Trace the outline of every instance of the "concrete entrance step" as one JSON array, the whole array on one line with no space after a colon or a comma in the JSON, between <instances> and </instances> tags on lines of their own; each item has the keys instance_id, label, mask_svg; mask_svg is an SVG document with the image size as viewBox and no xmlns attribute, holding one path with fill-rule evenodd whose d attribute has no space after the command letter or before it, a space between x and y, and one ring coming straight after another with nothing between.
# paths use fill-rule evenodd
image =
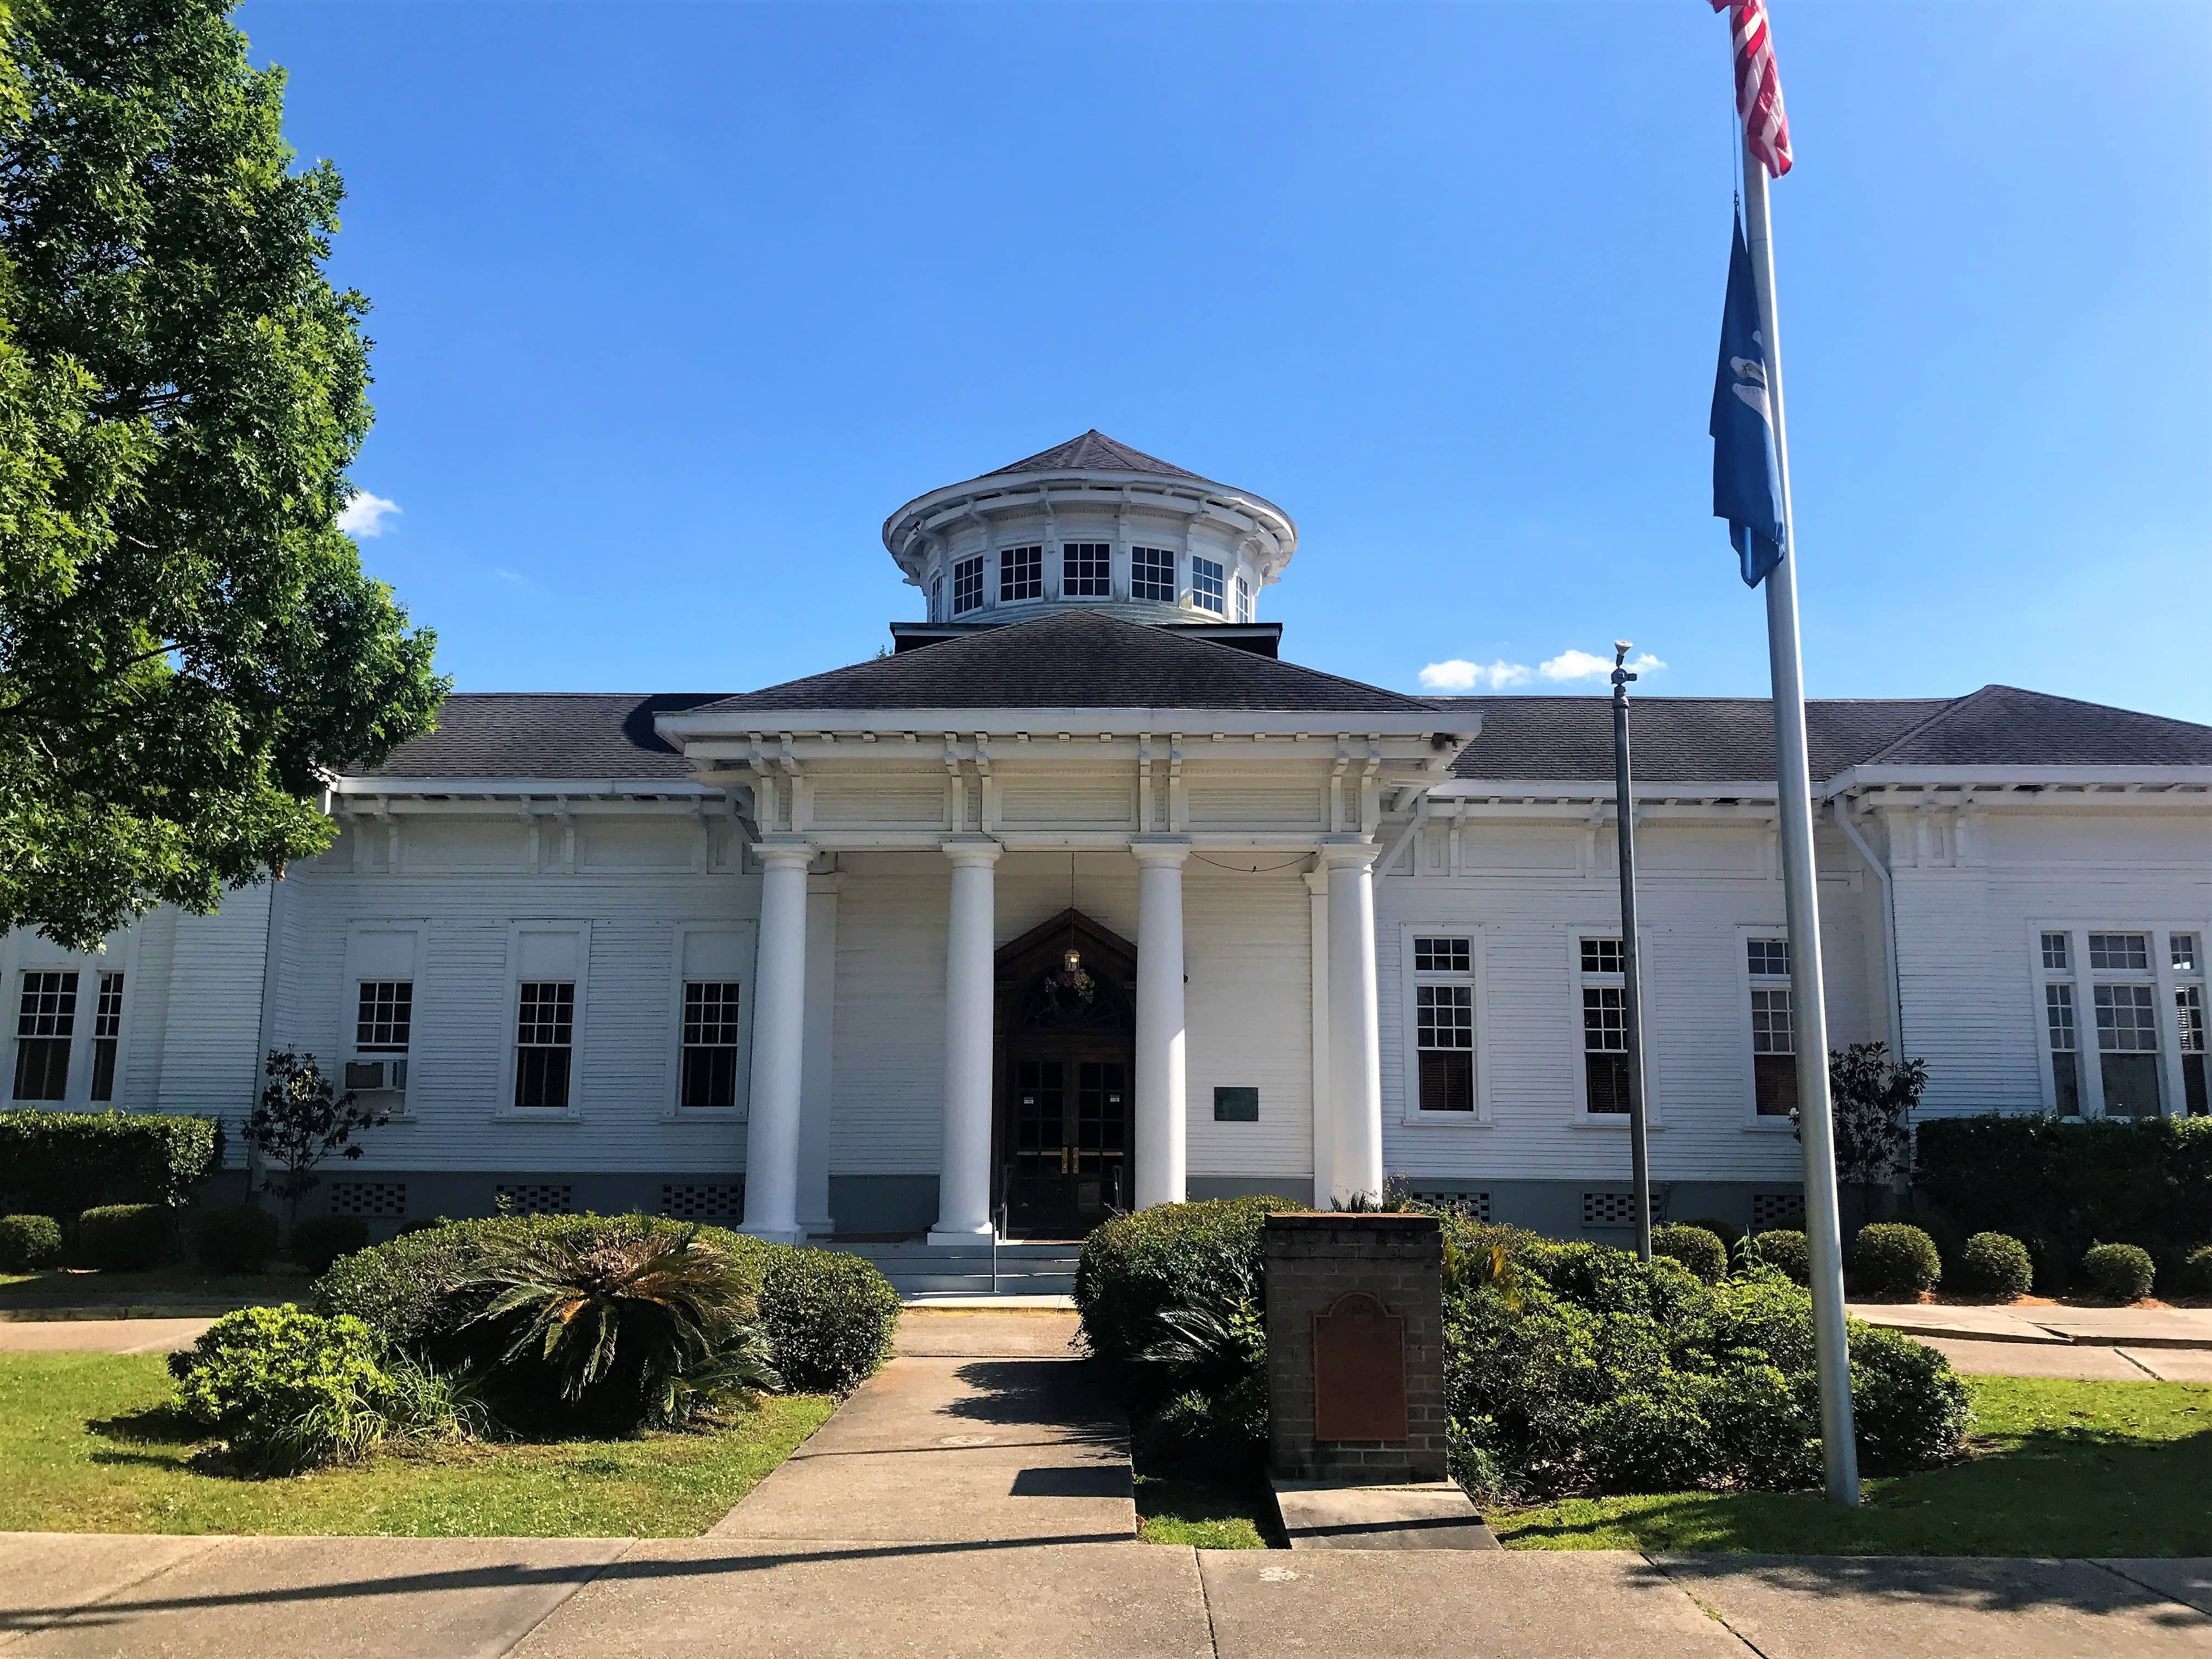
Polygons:
<instances>
[{"instance_id":1,"label":"concrete entrance step","mask_svg":"<svg viewBox=\"0 0 2212 1659\"><path fill-rule=\"evenodd\" d=\"M995 1279L992 1245L988 1239L953 1245L934 1245L915 1239L886 1243L829 1243L824 1248L843 1250L868 1260L882 1272L902 1297L1065 1297L1073 1293L1079 1247L1063 1241L1002 1243L997 1248Z\"/></svg>"},{"instance_id":2,"label":"concrete entrance step","mask_svg":"<svg viewBox=\"0 0 2212 1659\"><path fill-rule=\"evenodd\" d=\"M1499 1551L1502 1547L1462 1488L1449 1481L1379 1486L1358 1486L1275 1479L1272 1483L1280 1519L1291 1550Z\"/></svg>"}]
</instances>

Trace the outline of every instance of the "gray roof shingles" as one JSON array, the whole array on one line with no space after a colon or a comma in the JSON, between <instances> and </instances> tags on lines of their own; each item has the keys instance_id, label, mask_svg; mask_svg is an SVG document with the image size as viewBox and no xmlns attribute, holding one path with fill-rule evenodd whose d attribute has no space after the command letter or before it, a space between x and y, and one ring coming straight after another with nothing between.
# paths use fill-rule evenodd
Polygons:
<instances>
[{"instance_id":1,"label":"gray roof shingles","mask_svg":"<svg viewBox=\"0 0 2212 1659\"><path fill-rule=\"evenodd\" d=\"M994 477L1066 471L1092 471L1149 475L1206 483L1209 481L1196 474L1121 443L1094 428L1056 446L981 476Z\"/></svg>"},{"instance_id":2,"label":"gray roof shingles","mask_svg":"<svg viewBox=\"0 0 2212 1659\"><path fill-rule=\"evenodd\" d=\"M714 713L928 708L1155 708L1328 714L1431 712L1434 703L1242 650L1189 633L1174 632L1076 608L730 697L711 706Z\"/></svg>"},{"instance_id":3,"label":"gray roof shingles","mask_svg":"<svg viewBox=\"0 0 2212 1659\"><path fill-rule=\"evenodd\" d=\"M465 693L448 696L440 709L438 730L398 746L381 767L349 769L349 775L419 778L514 777L562 779L684 780L690 775L688 763L654 731L653 718L713 702L724 694Z\"/></svg>"}]
</instances>

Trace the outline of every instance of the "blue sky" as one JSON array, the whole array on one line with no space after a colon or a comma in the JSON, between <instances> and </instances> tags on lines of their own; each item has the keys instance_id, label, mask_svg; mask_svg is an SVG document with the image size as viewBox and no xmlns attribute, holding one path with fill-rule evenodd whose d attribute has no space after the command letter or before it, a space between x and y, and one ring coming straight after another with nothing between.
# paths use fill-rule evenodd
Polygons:
<instances>
[{"instance_id":1,"label":"blue sky","mask_svg":"<svg viewBox=\"0 0 2212 1659\"><path fill-rule=\"evenodd\" d=\"M1701 0L1427 5L252 3L238 14L258 58L289 69L288 131L301 155L334 159L350 188L333 274L371 296L379 421L355 478L397 507L360 546L440 642L461 690L744 690L866 656L921 605L879 547L880 521L902 501L1092 428L1277 501L1300 522L1302 551L1261 605L1295 659L1408 690L1425 665L1454 660L1534 670L1625 636L1663 660L1648 691L1764 695L1763 613L1711 518L1706 420L1727 250L1732 140L1723 26ZM1808 690L1824 696L1948 695L1996 680L2212 722L2212 9L2197 3L1772 3L1798 167L1774 191Z\"/></svg>"}]
</instances>

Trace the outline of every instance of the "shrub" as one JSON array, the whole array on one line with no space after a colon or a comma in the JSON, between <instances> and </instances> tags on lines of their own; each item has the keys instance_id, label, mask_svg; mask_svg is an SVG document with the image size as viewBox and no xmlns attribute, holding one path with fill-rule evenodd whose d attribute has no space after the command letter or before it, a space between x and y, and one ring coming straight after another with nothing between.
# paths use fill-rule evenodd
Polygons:
<instances>
[{"instance_id":1,"label":"shrub","mask_svg":"<svg viewBox=\"0 0 2212 1659\"><path fill-rule=\"evenodd\" d=\"M1747 1239L1741 1256L1746 1267L1762 1267L1778 1273L1801 1287L1809 1285L1809 1242L1807 1235L1801 1230L1777 1229L1759 1233Z\"/></svg>"},{"instance_id":2,"label":"shrub","mask_svg":"<svg viewBox=\"0 0 2212 1659\"><path fill-rule=\"evenodd\" d=\"M1652 1254L1678 1261L1703 1282L1712 1283L1724 1276L1728 1268L1728 1251L1720 1237L1702 1225L1680 1224L1654 1228L1652 1234Z\"/></svg>"},{"instance_id":3,"label":"shrub","mask_svg":"<svg viewBox=\"0 0 2212 1659\"><path fill-rule=\"evenodd\" d=\"M2025 1295L2033 1285L2033 1267L2027 1250L2020 1241L2002 1233L1983 1231L1968 1237L1959 1254L1954 1278L1960 1289L1996 1295Z\"/></svg>"},{"instance_id":4,"label":"shrub","mask_svg":"<svg viewBox=\"0 0 2212 1659\"><path fill-rule=\"evenodd\" d=\"M1735 1223L1717 1218L1692 1217L1674 1224L1703 1229L1717 1237L1731 1255L1747 1237L1747 1229Z\"/></svg>"},{"instance_id":5,"label":"shrub","mask_svg":"<svg viewBox=\"0 0 2212 1659\"><path fill-rule=\"evenodd\" d=\"M155 1204L118 1204L84 1210L78 1221L77 1255L82 1266L111 1272L143 1271L173 1261L177 1251L174 1218L170 1211Z\"/></svg>"},{"instance_id":6,"label":"shrub","mask_svg":"<svg viewBox=\"0 0 2212 1659\"><path fill-rule=\"evenodd\" d=\"M218 1272L230 1273L258 1273L277 1248L278 1222L274 1214L250 1205L203 1212L198 1218L197 1232L199 1255L204 1265Z\"/></svg>"},{"instance_id":7,"label":"shrub","mask_svg":"<svg viewBox=\"0 0 2212 1659\"><path fill-rule=\"evenodd\" d=\"M323 1216L301 1218L294 1224L289 1249L293 1261L307 1272L321 1275L339 1258L366 1249L369 1240L367 1219L357 1216Z\"/></svg>"},{"instance_id":8,"label":"shrub","mask_svg":"<svg viewBox=\"0 0 2212 1659\"><path fill-rule=\"evenodd\" d=\"M818 1249L778 1249L770 1259L757 1294L759 1317L768 1336L776 1371L788 1389L844 1392L874 1373L888 1358L902 1306L897 1293L873 1264L858 1256Z\"/></svg>"},{"instance_id":9,"label":"shrub","mask_svg":"<svg viewBox=\"0 0 2212 1659\"><path fill-rule=\"evenodd\" d=\"M1153 1388L1165 1401L1143 1428L1147 1437L1181 1462L1234 1469L1256 1464L1268 1441L1270 1414L1264 1307L1257 1260L1242 1260L1212 1282L1192 1287L1185 1299L1159 1311L1157 1339L1134 1358L1152 1374Z\"/></svg>"},{"instance_id":10,"label":"shrub","mask_svg":"<svg viewBox=\"0 0 2212 1659\"><path fill-rule=\"evenodd\" d=\"M717 1398L778 1382L769 1367L751 1282L738 1262L690 1230L633 1227L569 1238L526 1237L494 1244L469 1276L467 1283L492 1295L471 1322L495 1333L501 1346L491 1362L513 1382L543 1371L564 1405L589 1423L620 1430L683 1422Z\"/></svg>"},{"instance_id":11,"label":"shrub","mask_svg":"<svg viewBox=\"0 0 2212 1659\"><path fill-rule=\"evenodd\" d=\"M1085 1342L1094 1356L1119 1369L1129 1366L1163 1335L1160 1316L1168 1309L1220 1301L1225 1288L1243 1281L1257 1285L1261 1234L1267 1212L1305 1207L1279 1198L1260 1196L1164 1205L1109 1219L1086 1237L1079 1256L1074 1296ZM1137 1374L1124 1372L1125 1385L1140 1381Z\"/></svg>"},{"instance_id":12,"label":"shrub","mask_svg":"<svg viewBox=\"0 0 2212 1659\"><path fill-rule=\"evenodd\" d=\"M1780 1489L1812 1485L1820 1476L1819 1400L1808 1296L1771 1272L1705 1285L1670 1258L1644 1266L1627 1252L1583 1244L1525 1259L1515 1285L1447 1293L1447 1384L1456 1473L1487 1493L1531 1498L1559 1492L1740 1486ZM1872 1469L1921 1468L1956 1455L1971 1418L1963 1385L1933 1350L1851 1321L1849 1327L1862 1457Z\"/></svg>"},{"instance_id":13,"label":"shrub","mask_svg":"<svg viewBox=\"0 0 2212 1659\"><path fill-rule=\"evenodd\" d=\"M1862 1227L1854 1242L1850 1267L1862 1288L1875 1294L1914 1295L1934 1287L1942 1279L1942 1261L1931 1237L1919 1227L1900 1223L1878 1223Z\"/></svg>"},{"instance_id":14,"label":"shrub","mask_svg":"<svg viewBox=\"0 0 2212 1659\"><path fill-rule=\"evenodd\" d=\"M188 1201L195 1187L222 1164L222 1131L214 1119L153 1114L77 1113L15 1109L0 1112L0 1169L7 1172L7 1186L30 1210L59 1218L75 1218L88 1208L118 1203L148 1203L178 1208Z\"/></svg>"},{"instance_id":15,"label":"shrub","mask_svg":"<svg viewBox=\"0 0 2212 1659\"><path fill-rule=\"evenodd\" d=\"M2212 1243L2197 1247L2189 1254L2185 1261L2183 1282L2185 1289L2201 1295L2212 1295Z\"/></svg>"},{"instance_id":16,"label":"shrub","mask_svg":"<svg viewBox=\"0 0 2212 1659\"><path fill-rule=\"evenodd\" d=\"M477 1408L453 1381L404 1363L386 1369L373 1331L349 1316L328 1320L289 1305L242 1310L216 1321L191 1349L170 1355L169 1370L179 1383L177 1409L188 1421L228 1441L233 1462L249 1474L283 1474L364 1454L390 1437L445 1437L461 1433Z\"/></svg>"},{"instance_id":17,"label":"shrub","mask_svg":"<svg viewBox=\"0 0 2212 1659\"><path fill-rule=\"evenodd\" d=\"M2099 1293L2121 1303L2133 1303L2149 1296L2154 1282L2154 1265L2148 1253L2136 1245L2120 1243L2095 1243L2083 1256L2081 1265L2084 1275Z\"/></svg>"},{"instance_id":18,"label":"shrub","mask_svg":"<svg viewBox=\"0 0 2212 1659\"><path fill-rule=\"evenodd\" d=\"M1966 1231L1995 1231L2019 1238L2028 1246L2040 1285L2066 1289L2086 1251L2097 1239L2126 1236L2163 1256L2179 1255L2205 1241L2212 1206L2212 1118L2112 1119L2069 1123L2036 1114L1935 1119L1918 1127L1916 1182L1921 1194Z\"/></svg>"},{"instance_id":19,"label":"shrub","mask_svg":"<svg viewBox=\"0 0 2212 1659\"><path fill-rule=\"evenodd\" d=\"M56 1266L62 1259L62 1235L58 1223L49 1216L33 1214L0 1216L0 1269L13 1272L35 1271Z\"/></svg>"}]
</instances>

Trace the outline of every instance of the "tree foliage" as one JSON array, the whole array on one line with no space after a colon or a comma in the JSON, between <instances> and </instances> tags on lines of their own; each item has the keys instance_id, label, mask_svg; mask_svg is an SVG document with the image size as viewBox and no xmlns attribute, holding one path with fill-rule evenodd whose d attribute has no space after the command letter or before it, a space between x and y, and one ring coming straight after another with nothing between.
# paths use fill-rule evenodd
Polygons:
<instances>
[{"instance_id":1,"label":"tree foliage","mask_svg":"<svg viewBox=\"0 0 2212 1659\"><path fill-rule=\"evenodd\" d=\"M336 518L354 489L345 474L371 422L363 296L334 289L324 274L343 185L328 161L298 171L281 132L283 71L253 69L222 0L15 0L0 58L0 931L28 925L67 945L85 945L161 902L207 913L232 889L323 850L335 832L313 799L323 776L350 760L373 762L430 726L444 685L431 674L432 634L412 628L386 587L368 578Z\"/></svg>"},{"instance_id":2,"label":"tree foliage","mask_svg":"<svg viewBox=\"0 0 2212 1659\"><path fill-rule=\"evenodd\" d=\"M320 1182L314 1170L332 1153L351 1160L363 1157L365 1149L351 1141L357 1131L389 1123L389 1113L361 1105L354 1091L337 1094L312 1054L301 1055L289 1048L270 1050L264 1069L270 1080L246 1127L247 1143L283 1174L264 1182L269 1191L287 1200L291 1222L296 1230L300 1200Z\"/></svg>"},{"instance_id":3,"label":"tree foliage","mask_svg":"<svg viewBox=\"0 0 2212 1659\"><path fill-rule=\"evenodd\" d=\"M1856 1043L1829 1054L1829 1065L1835 1162L1838 1186L1858 1190L1863 1219L1871 1215L1875 1191L1903 1177L1909 1172L1911 1146L1910 1117L1927 1085L1928 1069L1923 1060L1893 1060L1885 1043Z\"/></svg>"}]
</instances>

